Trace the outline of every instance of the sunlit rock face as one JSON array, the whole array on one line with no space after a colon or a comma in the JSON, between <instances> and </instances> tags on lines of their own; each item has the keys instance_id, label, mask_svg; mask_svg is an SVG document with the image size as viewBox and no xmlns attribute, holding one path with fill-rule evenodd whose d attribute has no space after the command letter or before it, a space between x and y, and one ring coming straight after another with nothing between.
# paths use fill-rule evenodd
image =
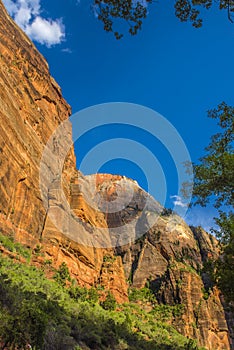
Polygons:
<instances>
[{"instance_id":1,"label":"sunlit rock face","mask_svg":"<svg viewBox=\"0 0 234 350\"><path fill-rule=\"evenodd\" d=\"M72 276L82 286L102 286L112 291L118 302L128 301L128 291L129 284L138 289L147 285L155 292L159 303L168 303L173 305L181 302L184 306L184 313L176 326L180 332L196 339L209 350L230 349L228 334L231 335L231 326L234 317L230 312L225 314L220 293L217 289L212 289L210 278L202 269L209 258L218 257L219 249L217 241L200 228L190 228L178 215L168 215L161 205L139 187L136 182L121 176L104 174L85 176L77 171L73 147L71 147L63 166L62 178L58 177L60 155L66 152L66 146L72 144L72 130L69 121L64 123L71 113L70 107L63 98L59 87L50 75L47 63L32 43L10 18L6 12L0 0L0 231L33 248L38 244L42 247L44 258L38 258L37 264L43 263L43 259L51 259L55 268L65 261ZM50 154L46 156L42 175L41 166L45 146L50 139L53 147ZM52 134L60 125L64 125L59 140L54 140ZM42 184L41 194L40 177L50 180Z\"/></svg>"},{"instance_id":2,"label":"sunlit rock face","mask_svg":"<svg viewBox=\"0 0 234 350\"><path fill-rule=\"evenodd\" d=\"M102 271L103 255L110 254L107 249L97 248L91 244L87 246L78 243L76 237L70 232L67 223L70 214L67 210L67 206L77 207L74 211L77 231L92 243L92 235L96 227L107 227L104 215L98 212L79 197L75 198L75 194L72 190L78 175L80 175L80 181L85 181L84 177L76 171L74 151L72 146L63 166L62 182L64 193L68 202L67 204L59 191L61 184L57 177L58 152L63 153L67 144L72 144L72 130L69 122L64 123L71 114L71 109L62 96L60 87L50 75L48 65L45 60L25 34L21 31L8 15L0 0L0 194L0 230L6 234L13 235L19 241L31 247L42 244L45 254L45 258L51 258L56 268L65 260L72 275L82 285L90 286L98 284L100 279L104 280ZM127 295L127 286L121 259L118 259L113 266L116 271L109 286L119 302L128 300ZM52 136L53 147L52 154L46 158L45 173L41 173L41 161L45 146ZM40 185L40 175L50 179L50 188L46 189L47 203L43 202ZM54 140L52 135L59 125L63 125L63 131L59 140ZM78 200L78 208L74 202Z\"/></svg>"}]
</instances>

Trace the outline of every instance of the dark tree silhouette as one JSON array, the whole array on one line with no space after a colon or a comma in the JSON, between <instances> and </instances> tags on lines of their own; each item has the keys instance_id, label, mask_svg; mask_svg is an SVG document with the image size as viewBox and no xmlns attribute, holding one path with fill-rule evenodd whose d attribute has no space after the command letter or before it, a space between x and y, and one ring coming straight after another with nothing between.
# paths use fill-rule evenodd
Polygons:
<instances>
[{"instance_id":1,"label":"dark tree silhouette","mask_svg":"<svg viewBox=\"0 0 234 350\"><path fill-rule=\"evenodd\" d=\"M120 40L124 34L113 28L120 19L127 23L129 27L128 30L131 35L136 35L142 27L143 20L147 17L151 5L157 2L154 0L94 0L93 9L99 20L103 22L104 28L105 31L114 33L115 37ZM202 26L202 19L200 16L200 12L201 8L209 9L214 5L218 5L220 10L226 10L228 19L233 23L234 7L234 0L175 0L174 5L176 17L181 21L184 22L190 21L194 27L198 28Z\"/></svg>"}]
</instances>

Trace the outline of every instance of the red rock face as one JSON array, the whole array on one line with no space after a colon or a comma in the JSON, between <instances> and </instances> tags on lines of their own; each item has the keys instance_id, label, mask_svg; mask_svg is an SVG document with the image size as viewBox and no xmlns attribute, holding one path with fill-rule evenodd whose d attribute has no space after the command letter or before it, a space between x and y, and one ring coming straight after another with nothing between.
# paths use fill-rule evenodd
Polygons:
<instances>
[{"instance_id":1,"label":"red rock face","mask_svg":"<svg viewBox=\"0 0 234 350\"><path fill-rule=\"evenodd\" d=\"M147 216L148 222L155 211L160 210L160 205L151 198L144 213L148 195L138 187L134 181L109 175L100 175L97 182L97 194L108 203L117 202L116 207L121 201L122 195L127 197L126 190L130 193L129 200L124 209L106 215L108 225L110 232L121 226L121 234L125 233L124 225L133 221L135 225L129 226L133 233L134 241L123 246L117 246L114 253L122 258L126 277L130 280L133 287L141 288L148 284L155 292L159 303L164 303L172 305L184 304L184 312L180 321L176 321L175 326L184 335L198 340L200 344L208 349L230 349L230 342L233 335L230 331L231 322L227 322L222 299L220 293L216 288L212 288L212 284L207 273L203 271L204 264L211 258L217 258L219 254L219 248L217 240L200 228L191 228L176 214L168 215L162 211L155 222L148 231L137 237L136 232L135 217L140 220L141 216ZM102 207L103 203L97 199L97 206ZM147 222L143 217L142 222ZM89 177L90 182L93 176ZM133 234L128 232L130 236Z\"/></svg>"},{"instance_id":2,"label":"red rock face","mask_svg":"<svg viewBox=\"0 0 234 350\"><path fill-rule=\"evenodd\" d=\"M61 204L56 191L56 177L54 171L54 158L48 159L48 168L52 169L49 175L54 177L54 182L49 194L49 207L45 208L42 202L39 183L40 162L45 145L54 131L71 113L70 107L63 98L60 88L50 75L48 65L46 61L27 37L9 17L1 1L0 2L0 194L0 230L6 234L14 235L15 239L33 248L38 244L42 244L47 258L52 258L54 264L57 268L65 260L72 274L81 285L91 286L99 283L102 273L103 258L108 252L104 249L98 249L91 246L87 247L77 244L76 240L69 239L56 228L50 218L51 213L55 214ZM81 198L74 193L70 193L70 189L78 175L75 165L75 155L72 147L63 168L63 187L69 202L74 208L74 212L80 220L78 229L83 233L93 227L107 227L104 215L97 212ZM114 264L119 273L114 275L111 286L118 302L127 301L127 288L121 258ZM71 124L67 123L64 130L61 145L71 142L72 138ZM66 217L66 209L63 216ZM57 220L62 219L58 216ZM85 181L81 174L79 175ZM58 215L62 213L58 211Z\"/></svg>"},{"instance_id":3,"label":"red rock face","mask_svg":"<svg viewBox=\"0 0 234 350\"><path fill-rule=\"evenodd\" d=\"M232 324L233 316L230 312L226 321L222 298L218 290L210 288L209 276L201 272L204 263L208 258L220 254L216 240L202 230L194 228L190 229L182 219L177 216L156 215L163 208L147 194L133 181L120 176L101 174L86 177L77 171L73 147L69 153L63 167L62 183L69 209L62 199L58 190L60 183L56 176L55 158L48 158L47 170L53 181L49 189L47 206L43 205L39 183L40 164L45 145L54 131L71 113L70 107L63 98L59 87L50 75L47 63L24 33L20 30L7 14L0 0L0 231L6 234L14 235L15 239L33 248L38 244L42 246L46 259L51 258L54 266L58 267L62 262L66 262L72 276L83 286L94 286L101 285L112 291L118 302L127 301L128 279L136 288L141 288L147 283L155 292L159 302L172 304L183 303L185 310L180 322L175 325L181 333L195 338L209 350L230 349L228 334L228 326ZM71 124L66 123L60 147L71 142L72 136ZM78 229L73 233L67 223L69 215L73 216ZM79 236L86 239L87 244L80 244ZM56 227L55 222L61 225L62 231ZM157 218L154 223L155 214Z\"/></svg>"}]
</instances>

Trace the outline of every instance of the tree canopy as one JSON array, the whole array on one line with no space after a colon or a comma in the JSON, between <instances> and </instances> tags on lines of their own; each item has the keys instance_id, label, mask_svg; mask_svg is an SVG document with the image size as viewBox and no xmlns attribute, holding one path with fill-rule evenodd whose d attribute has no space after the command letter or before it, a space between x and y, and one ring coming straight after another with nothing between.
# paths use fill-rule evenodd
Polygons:
<instances>
[{"instance_id":1,"label":"tree canopy","mask_svg":"<svg viewBox=\"0 0 234 350\"><path fill-rule=\"evenodd\" d=\"M208 112L208 117L218 120L218 124L221 130L220 132L212 136L211 141L207 148L205 156L200 159L200 164L194 166L194 175L195 177L193 194L195 198L195 204L199 204L204 207L208 202L212 202L219 212L219 217L215 218L218 229L213 230L220 239L223 245L223 254L219 260L215 263L215 278L219 286L225 295L227 300L234 301L234 286L233 282L234 278L234 215L233 211L234 201L234 178L233 174L234 164L234 151L233 147L234 137L234 107L230 106L223 102L215 109Z\"/></svg>"},{"instance_id":2,"label":"tree canopy","mask_svg":"<svg viewBox=\"0 0 234 350\"><path fill-rule=\"evenodd\" d=\"M153 0L94 0L93 8L96 16L102 23L103 21L104 29L108 32L113 32L117 39L121 39L124 35L114 28L115 24L120 19L126 22L129 26L128 30L131 35L136 35L142 27L143 21L147 16L150 10L150 5L157 2ZM233 22L234 8L234 1L232 0L175 0L174 5L175 15L180 21L185 22L190 21L194 27L198 28L202 26L202 19L200 15L201 8L209 9L214 5L218 5L220 10L226 10L229 21Z\"/></svg>"},{"instance_id":3,"label":"tree canopy","mask_svg":"<svg viewBox=\"0 0 234 350\"><path fill-rule=\"evenodd\" d=\"M223 206L233 206L234 202L234 193L233 189L234 183L233 171L234 167L234 155L233 151L234 131L234 107L229 106L223 102L217 108L208 112L210 118L218 120L218 124L221 130L220 132L212 136L211 142L206 149L206 155L200 159L200 164L194 167L195 180L194 195L196 198L196 204L199 204L203 206L211 199L213 199L215 208L220 208Z\"/></svg>"}]
</instances>

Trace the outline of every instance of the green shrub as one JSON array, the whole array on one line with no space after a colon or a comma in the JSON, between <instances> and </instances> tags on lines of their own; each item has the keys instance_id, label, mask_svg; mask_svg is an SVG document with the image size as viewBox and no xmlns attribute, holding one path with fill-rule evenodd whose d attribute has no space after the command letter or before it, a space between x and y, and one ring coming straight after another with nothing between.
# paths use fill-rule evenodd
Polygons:
<instances>
[{"instance_id":1,"label":"green shrub","mask_svg":"<svg viewBox=\"0 0 234 350\"><path fill-rule=\"evenodd\" d=\"M137 303L127 303L119 306L114 311L112 295L108 296L109 301L104 309L97 302L98 293L94 288L88 289L75 286L68 288L59 279L48 280L42 271L33 266L17 263L11 259L0 256L0 328L1 340L7 348L25 348L28 341L35 350L68 349L73 350L85 347L92 349L135 350L193 350L198 349L196 343L182 336L170 325L161 321L179 312L179 306L172 307L156 305L153 312L144 311ZM66 265L62 264L59 270L59 275L63 282L68 277ZM143 295L148 297L148 291L143 288Z\"/></svg>"},{"instance_id":2,"label":"green shrub","mask_svg":"<svg viewBox=\"0 0 234 350\"><path fill-rule=\"evenodd\" d=\"M42 247L41 246L37 244L35 248L34 249L35 254L40 254L40 253L42 249Z\"/></svg>"},{"instance_id":3,"label":"green shrub","mask_svg":"<svg viewBox=\"0 0 234 350\"><path fill-rule=\"evenodd\" d=\"M109 290L105 300L101 302L101 307L102 305L103 309L108 310L115 310L116 308L116 303L117 305L115 298L111 292Z\"/></svg>"},{"instance_id":4,"label":"green shrub","mask_svg":"<svg viewBox=\"0 0 234 350\"><path fill-rule=\"evenodd\" d=\"M93 304L97 303L99 299L99 295L97 291L94 287L92 287L89 289L85 287L75 286L71 286L68 290L70 297L76 301L83 301L81 302L87 301L92 304Z\"/></svg>"},{"instance_id":5,"label":"green shrub","mask_svg":"<svg viewBox=\"0 0 234 350\"><path fill-rule=\"evenodd\" d=\"M15 247L13 239L13 237L11 237L0 234L0 243L3 247L12 252L16 251L15 250Z\"/></svg>"},{"instance_id":6,"label":"green shrub","mask_svg":"<svg viewBox=\"0 0 234 350\"><path fill-rule=\"evenodd\" d=\"M179 317L183 314L184 308L185 307L181 304L175 305L174 306L166 305L160 304L162 305L156 305L150 312L155 318L160 320L164 322L167 321L171 320L174 318Z\"/></svg>"},{"instance_id":7,"label":"green shrub","mask_svg":"<svg viewBox=\"0 0 234 350\"><path fill-rule=\"evenodd\" d=\"M22 244L18 243L14 243L14 238L10 236L7 236L0 234L0 245L1 245L11 252L16 253L28 260L30 260L31 256L31 252L30 249L25 248Z\"/></svg>"},{"instance_id":8,"label":"green shrub","mask_svg":"<svg viewBox=\"0 0 234 350\"><path fill-rule=\"evenodd\" d=\"M203 297L204 300L208 300L211 292L211 291L210 287L209 289L207 289L203 287L202 289Z\"/></svg>"},{"instance_id":9,"label":"green shrub","mask_svg":"<svg viewBox=\"0 0 234 350\"><path fill-rule=\"evenodd\" d=\"M77 301L86 301L88 298L88 290L87 288L83 288L79 286L73 286L69 288L69 294L71 298Z\"/></svg>"},{"instance_id":10,"label":"green shrub","mask_svg":"<svg viewBox=\"0 0 234 350\"><path fill-rule=\"evenodd\" d=\"M134 288L130 288L129 291L129 300L132 302L142 301L144 302L146 301L151 302L155 302L156 304L156 299L154 294L148 287L144 287L140 289Z\"/></svg>"},{"instance_id":11,"label":"green shrub","mask_svg":"<svg viewBox=\"0 0 234 350\"><path fill-rule=\"evenodd\" d=\"M99 298L99 296L97 291L94 287L90 287L92 288L88 289L88 300L89 302L94 304L98 302Z\"/></svg>"},{"instance_id":12,"label":"green shrub","mask_svg":"<svg viewBox=\"0 0 234 350\"><path fill-rule=\"evenodd\" d=\"M69 271L67 266L65 262L63 262L59 267L59 268L54 275L54 277L53 277L57 282L63 286L65 286L67 281L71 281L71 279Z\"/></svg>"},{"instance_id":13,"label":"green shrub","mask_svg":"<svg viewBox=\"0 0 234 350\"><path fill-rule=\"evenodd\" d=\"M106 255L103 257L103 262L105 262L114 263L116 260L116 256L112 256Z\"/></svg>"}]
</instances>

